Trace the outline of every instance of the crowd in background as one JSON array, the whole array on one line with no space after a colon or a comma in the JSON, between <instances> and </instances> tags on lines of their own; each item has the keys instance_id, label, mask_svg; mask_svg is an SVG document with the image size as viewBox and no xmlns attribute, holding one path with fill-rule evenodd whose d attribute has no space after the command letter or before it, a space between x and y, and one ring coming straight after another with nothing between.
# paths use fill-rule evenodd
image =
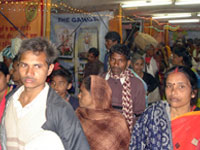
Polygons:
<instances>
[{"instance_id":1,"label":"crowd in background","mask_svg":"<svg viewBox=\"0 0 200 150\"><path fill-rule=\"evenodd\" d=\"M159 43L156 47L150 44L146 45L144 50L130 49L125 44L120 44L121 38L117 32L108 32L105 36L105 45L107 49L105 56L104 63L99 60L100 51L93 47L88 50L88 61L84 69L83 79L79 89L81 90L77 96L70 92L73 87L73 73L57 62L58 52L55 48L48 40L41 38L26 39L21 41L16 54L14 55L11 50L11 46L4 49L2 53L3 60L0 64L0 121L1 149L6 149L10 150L14 148L30 150L34 147L41 149L55 149L55 144L57 149L85 150L89 149L94 150L124 150L128 149L132 150L163 149L167 150L178 149L196 149L200 148L200 132L198 128L200 124L200 112L198 100L198 95L200 84L200 39L177 40L171 48L163 43Z\"/></svg>"}]
</instances>

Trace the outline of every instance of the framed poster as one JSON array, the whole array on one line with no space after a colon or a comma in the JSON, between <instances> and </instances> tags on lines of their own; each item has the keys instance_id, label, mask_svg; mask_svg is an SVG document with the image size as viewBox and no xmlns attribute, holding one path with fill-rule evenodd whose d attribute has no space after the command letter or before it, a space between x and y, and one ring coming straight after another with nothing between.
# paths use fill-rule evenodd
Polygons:
<instances>
[{"instance_id":1,"label":"framed poster","mask_svg":"<svg viewBox=\"0 0 200 150\"><path fill-rule=\"evenodd\" d=\"M57 49L59 50L60 54L59 58L60 57L65 58L73 58L74 48L74 35L73 31L75 30L68 28L67 28L63 26L56 25L55 28L56 37Z\"/></svg>"},{"instance_id":2,"label":"framed poster","mask_svg":"<svg viewBox=\"0 0 200 150\"><path fill-rule=\"evenodd\" d=\"M93 27L89 28L80 28L80 29L77 35L76 49L78 50L78 55L79 59L87 59L87 53L89 49L93 47L98 48L98 29L96 28L92 28Z\"/></svg>"}]
</instances>

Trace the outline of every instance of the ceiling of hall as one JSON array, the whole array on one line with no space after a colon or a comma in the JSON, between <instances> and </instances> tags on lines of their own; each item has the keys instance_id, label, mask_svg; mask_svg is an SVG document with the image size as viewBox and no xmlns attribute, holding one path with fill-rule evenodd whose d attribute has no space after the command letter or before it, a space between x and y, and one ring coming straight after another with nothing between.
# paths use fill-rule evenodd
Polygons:
<instances>
[{"instance_id":1,"label":"ceiling of hall","mask_svg":"<svg viewBox=\"0 0 200 150\"><path fill-rule=\"evenodd\" d=\"M123 15L126 16L131 16L136 15L146 17L151 16L151 14L160 13L172 13L187 12L191 12L192 14L192 16L196 16L196 13L200 12L200 4L190 5L175 5L175 2L180 0L171 0L172 2L172 4L171 5L161 6L155 6L141 7L127 8L123 8ZM62 4L64 3L74 8L79 9L90 12L95 11L113 10L117 10L122 3L125 2L124 0L52 0L52 3ZM67 12L67 9L58 7L57 10L59 12ZM200 1L200 0L190 0L193 1ZM145 1L143 0L137 0L138 1ZM126 1L130 1L131 0L126 0ZM132 0L132 1L136 1L136 0ZM146 1L150 1L152 0L148 0ZM159 0L161 1L163 0Z\"/></svg>"}]
</instances>

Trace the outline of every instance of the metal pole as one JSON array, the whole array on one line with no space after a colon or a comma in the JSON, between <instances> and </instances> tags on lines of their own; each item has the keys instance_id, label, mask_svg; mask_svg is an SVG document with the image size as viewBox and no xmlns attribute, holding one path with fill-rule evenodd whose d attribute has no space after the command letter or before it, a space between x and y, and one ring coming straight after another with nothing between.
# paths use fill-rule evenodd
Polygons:
<instances>
[{"instance_id":1,"label":"metal pole","mask_svg":"<svg viewBox=\"0 0 200 150\"><path fill-rule=\"evenodd\" d=\"M26 37L24 33L17 28L6 16L0 11L0 13L12 26L24 37Z\"/></svg>"}]
</instances>

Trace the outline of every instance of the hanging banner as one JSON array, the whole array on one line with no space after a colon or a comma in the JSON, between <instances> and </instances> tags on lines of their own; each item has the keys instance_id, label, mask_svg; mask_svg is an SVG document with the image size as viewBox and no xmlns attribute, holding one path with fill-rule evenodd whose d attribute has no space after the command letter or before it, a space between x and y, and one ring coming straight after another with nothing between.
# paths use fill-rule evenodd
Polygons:
<instances>
[{"instance_id":1,"label":"hanging banner","mask_svg":"<svg viewBox=\"0 0 200 150\"><path fill-rule=\"evenodd\" d=\"M11 44L11 39L18 37L22 38L23 37L20 33L20 32L24 34L27 38L42 36L42 28L43 24L42 20L43 12L43 0L32 0L31 2L28 0L24 0L6 1L2 0L1 2L0 9L1 12L0 17L0 51L7 46ZM18 29L19 31L15 30Z\"/></svg>"},{"instance_id":2,"label":"hanging banner","mask_svg":"<svg viewBox=\"0 0 200 150\"><path fill-rule=\"evenodd\" d=\"M113 19L113 13L111 12L105 11L107 12L99 12L87 14L52 14L51 17L51 38L50 38L57 46L60 51L61 55L61 57L68 58L73 58L76 50L78 53L78 57L79 55L81 59L85 57L85 52L87 52L91 47L95 47L99 49L100 51L100 60L103 60L103 57L105 53L105 41L104 37L105 35L108 31L108 22L112 17Z\"/></svg>"},{"instance_id":3,"label":"hanging banner","mask_svg":"<svg viewBox=\"0 0 200 150\"><path fill-rule=\"evenodd\" d=\"M100 56L99 59L103 61L106 50L105 45L105 41L104 37L108 31L108 24L109 20L113 18L113 12L99 12L87 14L51 14L51 33L50 37L51 41L57 45L57 48L60 52L60 58L67 58L68 60L63 61L59 61L61 65L70 70L73 74L75 78L75 87L76 95L78 92L78 88L82 79L83 70L87 61L86 60L88 50L92 47L98 48L100 52Z\"/></svg>"}]
</instances>

